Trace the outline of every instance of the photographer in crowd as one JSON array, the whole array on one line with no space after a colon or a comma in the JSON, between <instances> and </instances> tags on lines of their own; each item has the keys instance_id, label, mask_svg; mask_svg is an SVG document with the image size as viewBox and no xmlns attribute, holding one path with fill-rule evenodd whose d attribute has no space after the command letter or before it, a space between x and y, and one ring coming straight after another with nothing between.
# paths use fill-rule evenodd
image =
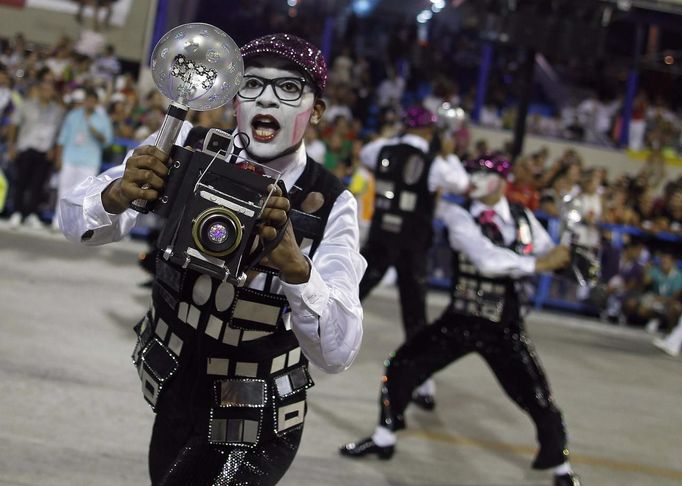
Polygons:
<instances>
[{"instance_id":1,"label":"photographer in crowd","mask_svg":"<svg viewBox=\"0 0 682 486\"><path fill-rule=\"evenodd\" d=\"M269 199L258 226L258 236L269 243L285 233L279 242L249 275L246 286L239 287L159 259L153 289L153 307L137 328L142 343L151 332L154 344L178 365L157 384L142 370L143 390L157 413L150 445L149 466L153 486L198 486L218 484L276 484L292 463L302 436L306 389L313 385L307 370L308 359L326 372L337 373L349 367L359 350L362 334L362 313L357 290L366 265L358 250L358 228L355 199L332 174L306 156L303 138L308 123L318 124L326 106L321 98L327 79L327 68L320 50L300 38L286 34L273 34L248 42L241 51L246 66L242 86L235 99L237 130L251 141L239 154L279 171L291 197L282 197L279 187ZM61 226L69 239L89 245L118 240L130 231L139 214L127 208L134 199L156 200L163 189L168 155L153 147L154 134L121 165L87 181L61 200ZM316 216L320 223L304 250L296 244L298 229L289 217L291 208ZM186 122L177 143L182 146L191 126ZM143 357L147 365L152 366L150 356Z\"/></svg>"}]
</instances>

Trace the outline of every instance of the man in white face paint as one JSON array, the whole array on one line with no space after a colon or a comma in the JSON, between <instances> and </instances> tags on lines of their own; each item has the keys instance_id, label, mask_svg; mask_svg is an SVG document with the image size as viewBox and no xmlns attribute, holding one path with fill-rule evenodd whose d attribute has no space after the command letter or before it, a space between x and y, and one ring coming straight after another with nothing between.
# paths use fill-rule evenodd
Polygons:
<instances>
[{"instance_id":1,"label":"man in white face paint","mask_svg":"<svg viewBox=\"0 0 682 486\"><path fill-rule=\"evenodd\" d=\"M149 452L150 477L154 486L197 486L242 484L275 485L292 463L301 439L306 407L306 390L314 385L307 370L309 361L331 374L348 369L357 354L362 336L362 312L357 289L367 264L359 252L359 234L355 199L334 176L306 155L303 137L309 123L318 123L325 107L321 97L327 78L327 67L319 49L300 38L285 34L272 34L247 43L241 50L245 65L244 81L235 99L238 126L237 151L242 158L251 159L280 171L289 196L284 198L277 186L264 211L258 229L261 239L273 240L284 231L282 239L251 272L246 285L240 288L158 258L150 311L137 327L139 372L146 398L157 412ZM61 200L62 229L69 239L90 245L117 240L129 232L139 213L127 208L134 199L156 200L165 183L167 155L152 146L156 133L126 159L125 164L88 181ZM185 146L192 125L186 123L176 144Z\"/></svg>"},{"instance_id":2,"label":"man in white face paint","mask_svg":"<svg viewBox=\"0 0 682 486\"><path fill-rule=\"evenodd\" d=\"M316 92L316 87L306 79L291 61L271 55L265 55L255 60L245 68L243 85L235 100L238 129L249 136L250 142L246 150L252 159L285 169L288 161L284 157L296 152L302 146L304 133L310 120L314 124L318 123L326 106Z\"/></svg>"},{"instance_id":3,"label":"man in white face paint","mask_svg":"<svg viewBox=\"0 0 682 486\"><path fill-rule=\"evenodd\" d=\"M451 302L440 318L407 340L388 361L380 392L380 421L373 435L357 442L347 444L339 450L343 456L356 458L377 454L381 459L391 459L397 439L395 433L405 427L404 412L415 388L427 378L470 352L476 352L487 362L509 397L528 413L535 424L540 448L532 466L537 469L553 469L555 486L577 486L581 483L574 474L568 461L567 439L561 412L555 405L547 380L529 338L525 333L521 312L522 302L515 285L519 279L538 273L565 267L569 262L569 250L563 246L555 247L548 234L532 214L524 208L508 202L504 194L510 164L507 160L484 157L464 164L471 175L470 201L463 206L450 203L442 209L441 216L447 227L453 262Z\"/></svg>"}]
</instances>

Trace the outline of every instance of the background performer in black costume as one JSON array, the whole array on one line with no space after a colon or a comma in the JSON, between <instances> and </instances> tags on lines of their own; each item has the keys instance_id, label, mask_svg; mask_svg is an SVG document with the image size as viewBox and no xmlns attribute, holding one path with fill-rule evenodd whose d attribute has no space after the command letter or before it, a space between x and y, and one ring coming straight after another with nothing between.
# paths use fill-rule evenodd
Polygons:
<instances>
[{"instance_id":1,"label":"background performer in black costume","mask_svg":"<svg viewBox=\"0 0 682 486\"><path fill-rule=\"evenodd\" d=\"M405 132L397 137L376 139L363 147L360 153L361 162L374 172L376 184L375 207L367 241L361 251L368 263L368 268L360 284L360 299L363 300L382 279L391 265L396 269L403 326L407 340L427 324L426 305L427 256L432 240L432 221L438 195L444 192L461 194L469 187L468 175L454 153L432 153L430 147L436 128L437 116L421 106L413 106L407 110L403 120ZM435 388L432 379L428 379L414 391L413 401L422 408L429 410L435 407L434 392ZM440 137L448 137L452 134L442 133Z\"/></svg>"},{"instance_id":2,"label":"background performer in black costume","mask_svg":"<svg viewBox=\"0 0 682 486\"><path fill-rule=\"evenodd\" d=\"M554 246L548 234L532 214L522 207L508 202L503 195L510 166L506 160L482 158L467 163L472 185L471 200L463 207L450 203L442 212L453 254L453 278L450 304L438 320L422 329L403 344L388 362L380 393L380 421L373 435L356 443L346 444L340 451L342 455L355 458L376 454L383 459L390 459L394 452L396 440L395 432L405 427L404 412L410 400L413 389L425 379L470 352L477 352L486 361L509 397L528 413L535 424L540 448L532 466L537 469L553 469L555 486L579 486L579 479L573 473L568 460L567 438L561 412L555 405L547 380L523 325L520 279L537 273L563 268L569 263L569 249L563 246Z\"/></svg>"}]
</instances>

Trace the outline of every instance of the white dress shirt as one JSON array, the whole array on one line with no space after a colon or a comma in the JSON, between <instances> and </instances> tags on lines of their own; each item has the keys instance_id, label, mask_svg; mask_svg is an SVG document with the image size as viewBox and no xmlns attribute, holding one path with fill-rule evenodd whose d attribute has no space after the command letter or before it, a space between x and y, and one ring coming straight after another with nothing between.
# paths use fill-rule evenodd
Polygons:
<instances>
[{"instance_id":1,"label":"white dress shirt","mask_svg":"<svg viewBox=\"0 0 682 486\"><path fill-rule=\"evenodd\" d=\"M434 193L439 190L448 193L461 194L466 190L469 184L469 178L459 159L456 155L452 154L445 157L440 156L435 157L429 171L427 183L429 191ZM413 146L426 154L429 150L429 143L423 138L417 135L408 133L399 137L389 138L379 138L363 146L359 155L362 164L374 171L377 163L379 154L383 147L403 143Z\"/></svg>"},{"instance_id":2,"label":"white dress shirt","mask_svg":"<svg viewBox=\"0 0 682 486\"><path fill-rule=\"evenodd\" d=\"M312 259L309 282L295 285L275 280L272 292L282 292L290 303L292 328L306 357L317 366L329 373L341 372L349 367L358 353L363 333L362 326L363 311L359 300L358 289L367 264L359 252L359 232L355 199L349 191L343 191L336 200L331 210L322 240ZM60 226L69 240L87 245L97 245L119 240L130 232L140 213L129 209L120 214L108 214L102 206L101 193L113 181L122 177L127 159L132 155L132 150L121 165L112 168L96 177L89 178L60 200ZM306 162L305 145L295 152L267 164L282 172L282 178L288 188L292 187L305 168ZM181 144L185 139L192 125L185 121L176 143ZM248 284L251 288L262 288L264 277L260 275ZM142 145L154 144L156 134L152 134Z\"/></svg>"},{"instance_id":3,"label":"white dress shirt","mask_svg":"<svg viewBox=\"0 0 682 486\"><path fill-rule=\"evenodd\" d=\"M441 217L448 229L449 242L453 250L465 253L482 275L493 278L507 276L514 278L519 278L535 274L535 255L544 255L555 246L550 236L530 211L526 210L526 214L530 222L534 256L521 255L509 249L496 245L484 235L475 220L485 209L493 209L496 213L494 220L502 234L505 244L510 245L516 240L517 227L511 213L507 199L503 197L493 207L489 207L477 200L472 201L470 212L455 203L447 202L443 204Z\"/></svg>"}]
</instances>

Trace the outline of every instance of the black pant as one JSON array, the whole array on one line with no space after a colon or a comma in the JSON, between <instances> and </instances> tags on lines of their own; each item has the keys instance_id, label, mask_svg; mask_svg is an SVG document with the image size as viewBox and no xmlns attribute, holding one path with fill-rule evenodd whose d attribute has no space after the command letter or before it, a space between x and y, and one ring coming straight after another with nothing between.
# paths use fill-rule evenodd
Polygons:
<instances>
[{"instance_id":1,"label":"black pant","mask_svg":"<svg viewBox=\"0 0 682 486\"><path fill-rule=\"evenodd\" d=\"M427 249L417 249L413 250L399 249L378 242L368 242L360 253L367 259L368 267L361 281L359 291L359 296L362 301L381 280L390 266L394 266L396 270L404 331L407 339L411 337L427 324L426 309Z\"/></svg>"},{"instance_id":2,"label":"black pant","mask_svg":"<svg viewBox=\"0 0 682 486\"><path fill-rule=\"evenodd\" d=\"M529 414L536 427L538 440L541 446L542 460L539 454L534 466L541 469L558 465L566 460L566 434L561 412L555 405L546 377L529 338L524 334L518 323L507 325L473 317L459 315L448 309L432 324L424 328L400 347L386 368L386 380L383 386L380 401L381 412L380 423L389 429L398 430L404 427L404 411L409 403L414 389L427 378L470 352L476 352L484 358L508 396L520 407Z\"/></svg>"},{"instance_id":3,"label":"black pant","mask_svg":"<svg viewBox=\"0 0 682 486\"><path fill-rule=\"evenodd\" d=\"M43 189L47 181L50 174L51 163L47 158L47 153L29 149L18 154L15 160L15 168L14 193L13 202L14 206L13 210L20 213L24 218L32 213L36 213L43 197Z\"/></svg>"},{"instance_id":4,"label":"black pant","mask_svg":"<svg viewBox=\"0 0 682 486\"><path fill-rule=\"evenodd\" d=\"M153 428L149 451L149 469L152 486L203 486L243 484L262 486L275 485L284 475L294 460L302 435L302 429L294 430L281 437L272 437L273 413L270 408L264 409L263 436L270 437L253 450L242 447L216 446L208 443L208 408L198 392L206 386L202 382L206 375L198 375L194 363L183 362L162 392Z\"/></svg>"},{"instance_id":5,"label":"black pant","mask_svg":"<svg viewBox=\"0 0 682 486\"><path fill-rule=\"evenodd\" d=\"M277 437L253 449L247 449L243 447L220 447L209 444L206 435L188 434L186 428L162 415L157 415L154 425L149 454L150 475L153 486L203 486L243 484L262 486L275 485L284 475L293 461L302 436L302 429L295 430L282 437ZM273 413L267 409L264 413Z\"/></svg>"}]
</instances>

